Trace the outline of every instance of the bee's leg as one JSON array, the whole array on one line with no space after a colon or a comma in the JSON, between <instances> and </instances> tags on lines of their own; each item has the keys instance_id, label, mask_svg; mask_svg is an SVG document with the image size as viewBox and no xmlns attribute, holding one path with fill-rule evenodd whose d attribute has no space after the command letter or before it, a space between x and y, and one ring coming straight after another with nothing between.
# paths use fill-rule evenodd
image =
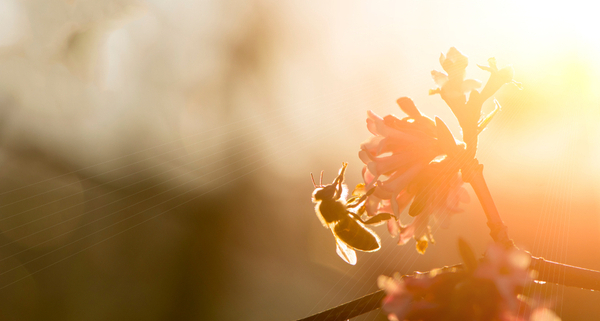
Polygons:
<instances>
[{"instance_id":1,"label":"bee's leg","mask_svg":"<svg viewBox=\"0 0 600 321\"><path fill-rule=\"evenodd\" d=\"M396 217L392 214L388 213L381 213L372 217L365 221L361 221L365 224L369 225L378 224L384 221L390 220L391 219Z\"/></svg>"},{"instance_id":2,"label":"bee's leg","mask_svg":"<svg viewBox=\"0 0 600 321\"><path fill-rule=\"evenodd\" d=\"M374 193L375 189L375 187L372 188L368 190L363 196L356 200L351 203L348 203L347 206L349 208L353 208L359 205L366 200L367 197Z\"/></svg>"},{"instance_id":3,"label":"bee's leg","mask_svg":"<svg viewBox=\"0 0 600 321\"><path fill-rule=\"evenodd\" d=\"M367 225L372 225L377 224L390 219L395 218L393 214L387 213L381 213L374 216L366 220L364 220L358 215L354 213L350 212L348 212L353 218Z\"/></svg>"},{"instance_id":4,"label":"bee's leg","mask_svg":"<svg viewBox=\"0 0 600 321\"><path fill-rule=\"evenodd\" d=\"M357 199L350 203L347 203L347 207L349 208L353 208L358 206L363 202L366 200L367 196L365 195L364 194L361 198Z\"/></svg>"},{"instance_id":5,"label":"bee's leg","mask_svg":"<svg viewBox=\"0 0 600 321\"><path fill-rule=\"evenodd\" d=\"M345 171L347 166L347 163L343 163L343 165L338 176L337 176L333 184L336 185L336 192L334 196L335 201L336 200L340 198L342 193L342 185L344 178Z\"/></svg>"},{"instance_id":6,"label":"bee's leg","mask_svg":"<svg viewBox=\"0 0 600 321\"><path fill-rule=\"evenodd\" d=\"M360 215L355 214L355 213L348 211L347 213L351 216L356 220L360 221L360 222L364 223L364 222L360 216Z\"/></svg>"},{"instance_id":7,"label":"bee's leg","mask_svg":"<svg viewBox=\"0 0 600 321\"><path fill-rule=\"evenodd\" d=\"M334 196L334 200L336 200L340 199L343 190L342 185L342 180L337 180L336 178L336 191Z\"/></svg>"}]
</instances>

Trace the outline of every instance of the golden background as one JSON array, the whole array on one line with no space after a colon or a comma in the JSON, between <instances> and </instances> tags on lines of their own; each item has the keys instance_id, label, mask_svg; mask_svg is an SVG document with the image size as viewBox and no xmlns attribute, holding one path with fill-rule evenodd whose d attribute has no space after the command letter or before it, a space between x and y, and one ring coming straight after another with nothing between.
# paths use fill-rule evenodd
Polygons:
<instances>
[{"instance_id":1,"label":"golden background","mask_svg":"<svg viewBox=\"0 0 600 321\"><path fill-rule=\"evenodd\" d=\"M490 190L515 242L535 255L585 268L600 269L599 175L600 171L599 23L594 9L581 0L561 3L534 1L258 1L0 0L0 319L10 320L294 320L375 291L378 274L406 273L459 263L456 240L460 235L481 254L490 242L483 213L474 196L463 214L455 216L449 230L435 229L436 244L423 256L417 254L412 243L398 248L382 226L375 229L383 238L383 249L376 253L359 253L357 266L348 266L335 253L334 237L317 220L310 198L313 187L308 173L325 170L325 180L332 181L342 161L349 162L347 181L351 186L360 182L359 144L370 136L365 126L366 110L403 116L395 102L398 97L411 96L424 114L441 116L459 138L458 124L440 97L426 94L434 85L429 71L440 68L437 57L454 45L470 58L467 76L485 81L488 74L474 66L496 56L500 67L511 63L524 90L507 85L495 95L504 108L481 136L479 155ZM564 320L597 320L600 315L600 298L597 293L547 284L537 290L553 299L554 308ZM361 320L384 320L384 316L372 311ZM483 106L485 111L493 109L492 101Z\"/></svg>"}]
</instances>

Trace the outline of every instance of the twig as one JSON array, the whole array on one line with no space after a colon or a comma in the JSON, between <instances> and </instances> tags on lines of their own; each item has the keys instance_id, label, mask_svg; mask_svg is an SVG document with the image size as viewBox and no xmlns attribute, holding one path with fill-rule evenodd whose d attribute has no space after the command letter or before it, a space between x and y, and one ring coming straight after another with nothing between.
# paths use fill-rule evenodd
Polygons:
<instances>
[{"instance_id":1,"label":"twig","mask_svg":"<svg viewBox=\"0 0 600 321\"><path fill-rule=\"evenodd\" d=\"M297 320L300 321L323 321L346 320L360 315L380 308L382 299L384 298L386 294L384 290L380 290L352 301L305 318Z\"/></svg>"},{"instance_id":2,"label":"twig","mask_svg":"<svg viewBox=\"0 0 600 321\"><path fill-rule=\"evenodd\" d=\"M538 271L539 275L535 278L540 281L557 284L565 286L576 287L589 290L600 291L600 271L592 270L565 264L546 260L540 257L533 257L529 268Z\"/></svg>"},{"instance_id":3,"label":"twig","mask_svg":"<svg viewBox=\"0 0 600 321\"><path fill-rule=\"evenodd\" d=\"M482 207L487 218L487 224L490 229L490 235L495 242L502 245L507 248L515 247L514 242L508 237L507 228L502 220L496 207L490 192L483 175L483 166L475 159L472 163L465 167L462 171L465 175L472 187Z\"/></svg>"}]
</instances>

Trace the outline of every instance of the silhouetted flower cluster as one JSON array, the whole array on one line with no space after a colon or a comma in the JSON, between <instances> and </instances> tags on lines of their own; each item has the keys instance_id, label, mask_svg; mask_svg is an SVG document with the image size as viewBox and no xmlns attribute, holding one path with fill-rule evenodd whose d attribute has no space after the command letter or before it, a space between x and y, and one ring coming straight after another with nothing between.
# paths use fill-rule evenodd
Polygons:
<instances>
[{"instance_id":1,"label":"silhouetted flower cluster","mask_svg":"<svg viewBox=\"0 0 600 321\"><path fill-rule=\"evenodd\" d=\"M452 46L446 55L441 54L440 63L444 71L432 71L432 75L438 87L430 91L430 94L439 94L456 116L462 129L464 143L458 143L443 122L437 117L435 121L421 114L410 97L401 97L397 102L407 116L401 119L389 114L383 118L368 110L367 127L374 136L362 144L359 156L365 165L363 169L363 178L367 189L377 186L375 192L367 198L365 208L367 215L371 216L382 213L393 213L395 218L388 221L388 230L393 237L399 235L399 245L406 244L412 237L416 240L417 250L423 254L429 243L435 242L431 233L430 222L433 217L445 225L449 223L448 215L461 212L460 203L469 201L468 192L462 187L464 179L469 181L471 172L467 170L464 177L462 171L469 162L473 164L477 145L477 136L487 125L501 107L495 100L496 109L484 118L481 112L483 103L489 98L504 84L512 82L518 85L513 79L514 70L509 65L499 70L493 57L488 60L489 66L478 66L492 74L480 93L477 88L481 87L481 81L465 78L469 59ZM410 205L407 213L415 218L411 224L403 225L399 220L401 212Z\"/></svg>"},{"instance_id":2,"label":"silhouetted flower cluster","mask_svg":"<svg viewBox=\"0 0 600 321\"><path fill-rule=\"evenodd\" d=\"M461 252L466 267L458 272L452 269L433 271L411 277L401 278L397 275L392 278L384 276L379 277L377 285L386 292L382 307L390 320L427 321L530 321L560 321L557 316L541 302L534 300L518 297L525 285L532 281L531 275L532 271L528 270L531 257L527 253L513 249L509 250L496 246L490 248L483 262L479 263L466 243L461 242Z\"/></svg>"},{"instance_id":3,"label":"silhouetted flower cluster","mask_svg":"<svg viewBox=\"0 0 600 321\"><path fill-rule=\"evenodd\" d=\"M466 68L468 65L468 58L458 51L455 47L451 47L446 56L442 53L439 60L444 72L433 70L431 73L433 78L438 87L429 91L430 94L440 94L441 97L451 109L458 120L464 133L471 131L476 134L483 130L489 121L491 114L487 117L482 119L481 114L482 104L493 95L506 83L512 83L521 88L521 84L513 80L514 71L512 67L508 66L498 69L495 58L488 59L488 66L484 66L478 65L478 67L491 73L490 77L481 92L477 91L477 88L481 87L481 81L473 79L465 79L466 75ZM488 120L484 123L483 124L483 120ZM467 93L469 96L467 101Z\"/></svg>"},{"instance_id":4,"label":"silhouetted flower cluster","mask_svg":"<svg viewBox=\"0 0 600 321\"><path fill-rule=\"evenodd\" d=\"M417 249L423 254L429 242L434 242L429 224L433 214L442 221L446 221L448 214L460 213L459 203L469 201L468 194L464 188L459 169L464 158L464 144L458 144L444 123L438 118L434 121L420 113L409 97L398 98L398 104L408 117L400 119L393 115L388 115L382 118L371 111L368 112L367 127L374 136L362 144L359 156L365 165L363 169L363 176L366 190L376 185L374 193L367 198L365 208L368 216L384 213L393 213L395 218L388 221L388 229L392 236L399 235L399 244L404 244L413 238L417 241ZM402 225L398 216L410 204L408 214L416 217L410 225Z\"/></svg>"}]
</instances>

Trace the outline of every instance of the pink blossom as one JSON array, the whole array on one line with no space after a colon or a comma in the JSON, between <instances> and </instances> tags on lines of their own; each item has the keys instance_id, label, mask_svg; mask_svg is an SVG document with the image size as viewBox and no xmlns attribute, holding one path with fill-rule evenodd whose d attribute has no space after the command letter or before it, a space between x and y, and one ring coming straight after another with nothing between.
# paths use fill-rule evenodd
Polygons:
<instances>
[{"instance_id":1,"label":"pink blossom","mask_svg":"<svg viewBox=\"0 0 600 321\"><path fill-rule=\"evenodd\" d=\"M466 69L468 62L468 58L458 51L455 47L451 47L445 57L442 53L440 59L440 63L445 72L434 70L431 73L435 82L439 87L430 91L430 94L434 94L439 93L443 100L454 110L457 108L459 109L465 105L467 100L466 94L481 86L481 82L474 79L465 79Z\"/></svg>"},{"instance_id":2,"label":"pink blossom","mask_svg":"<svg viewBox=\"0 0 600 321\"><path fill-rule=\"evenodd\" d=\"M395 321L399 320L402 321L409 312L413 298L413 296L406 288L404 281L398 277L392 278L382 275L377 280L379 288L386 292L386 296L382 301L382 308L388 316L389 320Z\"/></svg>"},{"instance_id":3,"label":"pink blossom","mask_svg":"<svg viewBox=\"0 0 600 321\"><path fill-rule=\"evenodd\" d=\"M455 139L440 119L434 121L420 113L410 98L404 97L397 100L400 107L409 116L401 119L391 115L381 117L371 111L368 112L367 127L374 136L362 144L359 156L365 165L363 169L363 177L366 189L377 186L373 194L367 198L365 205L367 215L371 216L381 213L393 213L396 219L388 221L388 228L392 237L400 233L399 244L404 244L413 237L422 245L419 251L423 252L429 242L433 242L429 228L430 219L434 213L442 222L448 215L460 212L459 203L469 201L468 194L464 188L459 170L463 146L457 145ZM411 224L404 226L398 221L400 213L410 205L409 214L417 217Z\"/></svg>"},{"instance_id":4,"label":"pink blossom","mask_svg":"<svg viewBox=\"0 0 600 321\"><path fill-rule=\"evenodd\" d=\"M415 316L421 315L424 311L432 311L440 307L434 300L438 298L430 292L435 292L435 288L445 281L441 278L435 278L424 275L402 279L399 274L395 274L393 278L381 275L377 280L379 288L386 292L386 296L382 301L382 308L388 315L388 319L394 321L399 320L401 321L407 319L413 320Z\"/></svg>"},{"instance_id":5,"label":"pink blossom","mask_svg":"<svg viewBox=\"0 0 600 321\"><path fill-rule=\"evenodd\" d=\"M447 268L415 273L416 275L401 277L396 273L393 278L382 276L378 277L378 286L387 293L382 302L382 308L390 320L415 321L463 320L496 321L560 321L559 317L537 298L517 297L518 289L531 281L529 266L530 257L527 253L513 249L507 250L496 245L489 248L484 262L478 263L469 246L463 242L460 251L466 267L462 269Z\"/></svg>"},{"instance_id":6,"label":"pink blossom","mask_svg":"<svg viewBox=\"0 0 600 321\"><path fill-rule=\"evenodd\" d=\"M514 74L514 70L511 65L506 66L501 69L498 69L496 59L492 57L493 58L488 59L488 66L477 65L481 69L491 73L490 77L484 88L482 90L480 94L482 102L490 97L506 83L513 83L517 88L522 89L521 84L513 79Z\"/></svg>"},{"instance_id":7,"label":"pink blossom","mask_svg":"<svg viewBox=\"0 0 600 321\"><path fill-rule=\"evenodd\" d=\"M561 319L551 310L547 308L535 308L530 317L530 321L561 321Z\"/></svg>"},{"instance_id":8,"label":"pink blossom","mask_svg":"<svg viewBox=\"0 0 600 321\"><path fill-rule=\"evenodd\" d=\"M531 260L531 256L525 252L515 249L506 250L498 245L492 245L486 253L486 261L480 264L474 274L475 277L492 280L495 284L498 291L508 305L509 309L515 310L519 303L516 297L519 292L527 283L531 281L530 273L528 269Z\"/></svg>"},{"instance_id":9,"label":"pink blossom","mask_svg":"<svg viewBox=\"0 0 600 321\"><path fill-rule=\"evenodd\" d=\"M468 58L455 48L451 47L446 55L441 54L440 59L440 64L445 72L441 71L433 70L431 74L434 81L438 87L429 91L429 95L440 94L441 98L447 103L458 120L463 130L463 133L470 132L473 136L482 131L485 125L481 123L481 114L482 104L493 95L505 84L511 82L521 89L521 84L513 80L514 71L511 66L506 66L501 69L497 69L495 57L488 60L489 66L484 66L478 65L481 69L491 72L490 78L480 93L477 88L481 87L481 81L473 79L465 79L466 71L468 64ZM487 118L487 123L495 113L491 113ZM469 143L470 138L464 137L465 142Z\"/></svg>"}]
</instances>

